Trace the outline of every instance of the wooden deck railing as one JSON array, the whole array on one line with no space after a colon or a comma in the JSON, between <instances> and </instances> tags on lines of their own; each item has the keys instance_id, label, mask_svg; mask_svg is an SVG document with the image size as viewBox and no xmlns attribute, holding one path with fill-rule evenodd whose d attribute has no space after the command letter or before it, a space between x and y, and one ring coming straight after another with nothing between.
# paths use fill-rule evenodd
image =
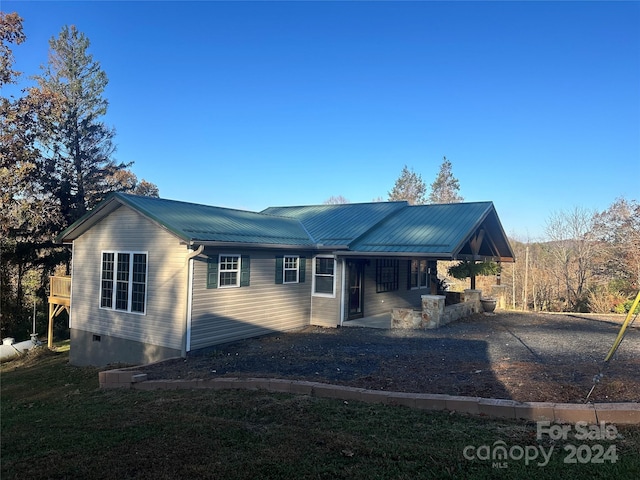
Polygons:
<instances>
[{"instance_id":1,"label":"wooden deck railing","mask_svg":"<svg viewBox=\"0 0 640 480\"><path fill-rule=\"evenodd\" d=\"M71 294L71 276L50 276L50 297L65 298L70 298Z\"/></svg>"},{"instance_id":2,"label":"wooden deck railing","mask_svg":"<svg viewBox=\"0 0 640 480\"><path fill-rule=\"evenodd\" d=\"M50 289L48 301L49 303L48 341L48 348L52 348L53 344L53 326L55 317L64 310L70 313L71 280L71 276L50 276Z\"/></svg>"}]
</instances>

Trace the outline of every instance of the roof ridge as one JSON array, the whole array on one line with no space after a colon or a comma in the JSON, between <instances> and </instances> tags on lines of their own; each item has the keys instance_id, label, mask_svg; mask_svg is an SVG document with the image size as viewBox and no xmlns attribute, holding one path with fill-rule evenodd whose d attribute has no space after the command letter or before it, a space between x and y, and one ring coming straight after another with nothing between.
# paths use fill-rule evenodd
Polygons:
<instances>
[{"instance_id":1,"label":"roof ridge","mask_svg":"<svg viewBox=\"0 0 640 480\"><path fill-rule=\"evenodd\" d=\"M260 215L264 214L261 212L245 209L215 205L185 201L166 198L160 197L152 197L148 196L131 194L122 192L113 192L116 196L125 198L135 198L139 199L148 200L167 202L185 205L189 205L214 209L227 210Z\"/></svg>"},{"instance_id":2,"label":"roof ridge","mask_svg":"<svg viewBox=\"0 0 640 480\"><path fill-rule=\"evenodd\" d=\"M431 207L440 206L463 205L487 204L493 203L494 202L487 200L485 201L463 202L438 203L434 203L415 205L408 205L411 207Z\"/></svg>"},{"instance_id":3,"label":"roof ridge","mask_svg":"<svg viewBox=\"0 0 640 480\"><path fill-rule=\"evenodd\" d=\"M270 209L284 209L307 208L315 208L319 207L332 208L345 208L351 206L365 205L382 204L408 204L407 200L401 200L397 201L381 201L359 202L352 202L336 204L306 204L294 205L270 206L262 210L260 213Z\"/></svg>"},{"instance_id":4,"label":"roof ridge","mask_svg":"<svg viewBox=\"0 0 640 480\"><path fill-rule=\"evenodd\" d=\"M369 234L380 226L386 221L394 216L401 211L407 208L409 208L412 206L407 203L403 208L398 208L397 210L391 211L377 222L374 224L364 232L353 239L348 243L349 248L356 243L362 238Z\"/></svg>"}]
</instances>

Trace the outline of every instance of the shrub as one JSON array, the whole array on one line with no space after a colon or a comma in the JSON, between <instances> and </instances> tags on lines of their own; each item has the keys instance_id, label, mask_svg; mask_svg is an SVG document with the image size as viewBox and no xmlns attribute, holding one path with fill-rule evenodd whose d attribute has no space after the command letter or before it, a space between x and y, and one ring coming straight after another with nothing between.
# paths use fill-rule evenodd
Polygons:
<instances>
[{"instance_id":1,"label":"shrub","mask_svg":"<svg viewBox=\"0 0 640 480\"><path fill-rule=\"evenodd\" d=\"M588 311L595 313L609 313L613 312L620 313L625 313L617 310L622 309L625 298L623 294L618 291L613 291L601 286L596 286L589 292L587 302L588 300Z\"/></svg>"},{"instance_id":2,"label":"shrub","mask_svg":"<svg viewBox=\"0 0 640 480\"><path fill-rule=\"evenodd\" d=\"M634 299L630 299L626 301L625 301L623 305L624 309L624 313L628 313L630 310L634 301ZM640 314L640 302L636 307L635 312L634 310L633 314Z\"/></svg>"},{"instance_id":3,"label":"shrub","mask_svg":"<svg viewBox=\"0 0 640 480\"><path fill-rule=\"evenodd\" d=\"M464 279L473 275L477 276L496 275L500 270L500 265L495 262L487 261L480 262L478 263L465 260L456 265L451 266L448 270L448 274L458 279Z\"/></svg>"}]
</instances>

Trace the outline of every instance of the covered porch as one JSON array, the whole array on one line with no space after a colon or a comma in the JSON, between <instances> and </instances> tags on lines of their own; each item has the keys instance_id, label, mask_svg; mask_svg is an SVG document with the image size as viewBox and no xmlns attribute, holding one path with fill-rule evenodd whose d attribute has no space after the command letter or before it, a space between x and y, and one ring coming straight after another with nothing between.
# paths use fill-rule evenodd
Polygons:
<instances>
[{"instance_id":1,"label":"covered porch","mask_svg":"<svg viewBox=\"0 0 640 480\"><path fill-rule=\"evenodd\" d=\"M342 327L359 327L381 329L435 329L452 322L485 311L481 300L483 296L481 290L466 290L461 296L461 302L450 305L445 305L445 295L422 295L422 301L421 308L396 307L387 312L366 316L360 318L342 321ZM491 293L499 308L504 308L504 287L494 286Z\"/></svg>"},{"instance_id":2,"label":"covered porch","mask_svg":"<svg viewBox=\"0 0 640 480\"><path fill-rule=\"evenodd\" d=\"M382 329L391 329L391 312L386 312L384 313L378 314L350 320L344 320L342 324L343 327L360 327Z\"/></svg>"},{"instance_id":3,"label":"covered porch","mask_svg":"<svg viewBox=\"0 0 640 480\"><path fill-rule=\"evenodd\" d=\"M500 276L496 276L496 284L483 293L475 288L475 269L469 268L471 288L459 293L447 292L442 279L438 277L438 262L462 261L472 264L486 261L500 263L516 261L512 250L492 204L481 202L472 204L454 204L421 206L406 210L407 219L400 215L385 224L386 229L376 229L352 243L349 250L336 252L344 262L343 296L345 305L339 325L375 328L435 328L455 320L483 311L481 298L494 297L499 307L504 308L504 288L500 284ZM455 304L448 296L457 296Z\"/></svg>"}]
</instances>

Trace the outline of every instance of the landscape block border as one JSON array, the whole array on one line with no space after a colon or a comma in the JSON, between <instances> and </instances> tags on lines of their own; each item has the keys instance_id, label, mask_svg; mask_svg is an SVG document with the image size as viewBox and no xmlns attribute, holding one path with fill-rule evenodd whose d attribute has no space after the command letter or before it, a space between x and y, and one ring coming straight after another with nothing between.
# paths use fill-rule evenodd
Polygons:
<instances>
[{"instance_id":1,"label":"landscape block border","mask_svg":"<svg viewBox=\"0 0 640 480\"><path fill-rule=\"evenodd\" d=\"M640 403L622 403L570 404L547 402L518 402L513 400L433 394L398 392L368 389L308 381L273 378L253 378L219 377L209 379L161 380L148 380L147 374L135 369L115 369L99 372L99 384L101 389L169 390L186 389L209 389L218 390L235 389L254 390L310 396L348 401L359 401L367 403L375 403L434 411L445 411L501 419L516 419L530 421L544 420L565 424L574 424L578 422L593 424L604 422L622 425L640 425Z\"/></svg>"}]
</instances>

